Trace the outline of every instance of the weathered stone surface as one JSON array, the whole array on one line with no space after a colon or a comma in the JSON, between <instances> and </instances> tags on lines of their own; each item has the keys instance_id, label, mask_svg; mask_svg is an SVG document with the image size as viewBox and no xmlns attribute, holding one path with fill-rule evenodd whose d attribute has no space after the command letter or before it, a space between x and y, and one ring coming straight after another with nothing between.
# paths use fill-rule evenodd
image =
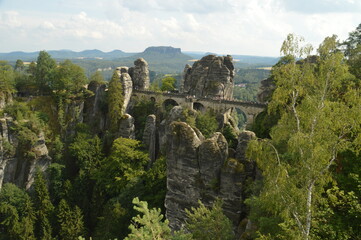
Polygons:
<instances>
[{"instance_id":1,"label":"weathered stone surface","mask_svg":"<svg viewBox=\"0 0 361 240\"><path fill-rule=\"evenodd\" d=\"M69 119L66 123L66 127L64 135L64 139L68 139L73 137L74 136L76 132L75 131L76 125L83 122L83 117L84 101L82 100L74 100L69 103L64 104L64 111L65 119Z\"/></svg>"},{"instance_id":2,"label":"weathered stone surface","mask_svg":"<svg viewBox=\"0 0 361 240\"><path fill-rule=\"evenodd\" d=\"M218 57L214 55L209 55L204 57L200 60L195 62L191 68L187 64L183 72L184 80L183 92L192 95L199 97L206 97L228 99L232 99L233 95L233 90L234 84L233 80L235 72L234 67L232 62L233 58L230 56Z\"/></svg>"},{"instance_id":3,"label":"weathered stone surface","mask_svg":"<svg viewBox=\"0 0 361 240\"><path fill-rule=\"evenodd\" d=\"M221 169L227 159L228 155L228 145L227 141L221 133L217 132L212 135L214 136L204 140L200 146L198 152L199 169L200 177L200 182L202 186L202 201L206 204L211 204L218 194L217 193L219 189Z\"/></svg>"},{"instance_id":4,"label":"weathered stone surface","mask_svg":"<svg viewBox=\"0 0 361 240\"><path fill-rule=\"evenodd\" d=\"M197 179L199 179L199 171L197 153L198 148L201 143L194 130L187 124L183 122L173 122L170 126L167 139L170 147L167 151L167 192L165 200L166 214L167 219L170 221L170 225L172 229L179 229L185 218L185 213L184 209L196 205L198 199L201 199L201 196Z\"/></svg>"},{"instance_id":5,"label":"weathered stone surface","mask_svg":"<svg viewBox=\"0 0 361 240\"><path fill-rule=\"evenodd\" d=\"M148 89L150 85L150 81L149 74L148 63L142 58L140 58L135 61L134 62L134 69L133 67L131 71L131 75L133 82L133 88L141 90Z\"/></svg>"},{"instance_id":6,"label":"weathered stone surface","mask_svg":"<svg viewBox=\"0 0 361 240\"><path fill-rule=\"evenodd\" d=\"M44 132L39 132L37 142L29 149L20 149L23 151L18 151L18 140L15 132L9 127L14 124L12 118L1 118L0 121L0 190L3 183L10 182L26 189L29 189L32 185L34 181L35 173L38 168L44 172L51 163L51 159L48 155L48 150L45 143ZM18 153L25 151L23 150L34 153L34 158L25 158Z\"/></svg>"},{"instance_id":7,"label":"weathered stone surface","mask_svg":"<svg viewBox=\"0 0 361 240\"><path fill-rule=\"evenodd\" d=\"M239 134L238 143L237 149L235 154L237 158L228 158L221 172L220 192L220 196L223 200L223 208L224 212L229 219L233 222L234 226L238 226L238 225L242 219L246 214L246 208L243 202L246 199L245 190L247 179L254 180L255 178L255 166L254 162L247 160L246 155L247 144L251 139L255 138L255 133L248 131L244 131Z\"/></svg>"},{"instance_id":8,"label":"weathered stone surface","mask_svg":"<svg viewBox=\"0 0 361 240\"><path fill-rule=\"evenodd\" d=\"M148 151L150 159L150 165L155 161L156 157L156 153L157 149L156 150L157 142L157 137L156 132L157 134L156 121L156 116L153 114L152 114L147 117L144 130L143 137L143 143L146 149L148 149Z\"/></svg>"},{"instance_id":9,"label":"weathered stone surface","mask_svg":"<svg viewBox=\"0 0 361 240\"><path fill-rule=\"evenodd\" d=\"M167 141L168 147L166 148L167 164L167 191L165 203L167 219L169 219L171 228L175 230L179 229L185 221L185 213L183 209L197 206L197 201L200 200L209 207L216 198L221 198L224 203L223 208L226 215L230 218L234 225L235 232L239 235L243 230L236 229L246 215L247 210L243 202L246 197L245 186L249 179L254 179L255 175L255 167L254 163L246 159L245 153L248 142L255 137L254 132L242 132L239 136L239 142L236 153L233 149L230 158L229 154L228 143L222 134L218 132L214 133L212 137L202 140L197 135L196 131L186 123L182 122L172 122L167 132Z\"/></svg>"},{"instance_id":10,"label":"weathered stone surface","mask_svg":"<svg viewBox=\"0 0 361 240\"><path fill-rule=\"evenodd\" d=\"M119 126L118 135L121 137L126 138L135 139L135 132L134 119L131 115L127 114L124 114L124 115L120 121Z\"/></svg>"},{"instance_id":11,"label":"weathered stone surface","mask_svg":"<svg viewBox=\"0 0 361 240\"><path fill-rule=\"evenodd\" d=\"M128 73L128 68L126 67L118 67L116 70L118 74L120 82L121 82L123 92L119 94L123 94L124 100L123 107L122 109L124 113L128 111L128 107L132 93L133 88L133 84L132 79Z\"/></svg>"},{"instance_id":12,"label":"weathered stone surface","mask_svg":"<svg viewBox=\"0 0 361 240\"><path fill-rule=\"evenodd\" d=\"M270 77L270 78L265 79L261 81L261 85L259 89L259 91L257 95L257 100L262 103L267 103L270 99L272 94L276 87L275 83L274 82L273 78Z\"/></svg>"},{"instance_id":13,"label":"weathered stone surface","mask_svg":"<svg viewBox=\"0 0 361 240\"><path fill-rule=\"evenodd\" d=\"M94 81L89 83L88 88L94 95L86 99L84 103L84 108L83 112L84 116L84 122L91 126L92 131L97 134L101 134L106 130L107 126L107 112L106 103L107 105L106 98L106 84L101 83Z\"/></svg>"}]
</instances>

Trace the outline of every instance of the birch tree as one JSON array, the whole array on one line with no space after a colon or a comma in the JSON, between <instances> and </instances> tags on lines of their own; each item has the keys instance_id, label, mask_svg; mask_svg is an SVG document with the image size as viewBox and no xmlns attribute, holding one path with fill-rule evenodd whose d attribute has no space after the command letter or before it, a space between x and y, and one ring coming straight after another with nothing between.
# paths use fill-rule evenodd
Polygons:
<instances>
[{"instance_id":1,"label":"birch tree","mask_svg":"<svg viewBox=\"0 0 361 240\"><path fill-rule=\"evenodd\" d=\"M302 39L290 34L283 44L281 51L284 55L282 63L275 66L272 71L277 87L268 108L270 112L281 111L281 117L276 126L271 130L270 139L259 139L252 142L249 146L248 153L250 157L256 159L257 163L263 174L263 186L258 197L254 198L251 205L261 207L273 221L267 221L277 226L281 230L276 233L266 232L260 233L260 239L302 239L307 240L312 238L312 226L319 223L313 217L326 184L331 180L330 173L330 167L334 165L340 153L347 150L356 150L360 142L359 130L361 122L360 93L354 78L349 72L342 53L337 50L336 36L327 37L319 47L316 56L309 56L312 49L309 45L302 45Z\"/></svg>"}]
</instances>

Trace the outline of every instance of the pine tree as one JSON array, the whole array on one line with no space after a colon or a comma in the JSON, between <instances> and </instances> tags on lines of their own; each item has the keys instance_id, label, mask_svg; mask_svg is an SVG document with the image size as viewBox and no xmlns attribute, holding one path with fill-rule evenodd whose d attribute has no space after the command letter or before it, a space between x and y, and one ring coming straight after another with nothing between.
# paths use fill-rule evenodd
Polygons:
<instances>
[{"instance_id":1,"label":"pine tree","mask_svg":"<svg viewBox=\"0 0 361 240\"><path fill-rule=\"evenodd\" d=\"M168 220L163 221L163 216L160 209L154 209L148 210L148 203L143 201L139 201L138 197L133 199L133 204L135 204L134 209L139 212L143 214L143 216L138 215L132 218L133 224L130 225L129 228L131 232L124 240L165 240L171 238L171 233L170 229L168 225Z\"/></svg>"},{"instance_id":2,"label":"pine tree","mask_svg":"<svg viewBox=\"0 0 361 240\"><path fill-rule=\"evenodd\" d=\"M188 217L187 221L186 228L192 235L193 239L198 240L231 240L235 238L232 228L232 224L230 220L223 214L222 207L222 200L216 200L211 208L207 208L200 200L199 203L199 207L195 208L192 207L190 211L186 209L187 217Z\"/></svg>"},{"instance_id":3,"label":"pine tree","mask_svg":"<svg viewBox=\"0 0 361 240\"><path fill-rule=\"evenodd\" d=\"M76 206L74 210L72 210L64 199L62 199L59 204L57 216L59 225L60 225L59 235L61 239L66 240L71 240L75 239L82 234L84 229L83 218L82 214L80 209Z\"/></svg>"},{"instance_id":4,"label":"pine tree","mask_svg":"<svg viewBox=\"0 0 361 240\"><path fill-rule=\"evenodd\" d=\"M52 228L49 219L53 212L54 208L53 204L51 203L49 194L44 177L42 172L38 170L35 177L34 186L34 193L35 215L37 219L36 222L36 233L37 239L48 240L52 239Z\"/></svg>"},{"instance_id":5,"label":"pine tree","mask_svg":"<svg viewBox=\"0 0 361 240\"><path fill-rule=\"evenodd\" d=\"M32 206L32 202L31 202L30 198L27 198L25 202L24 210L22 219L21 219L19 231L19 238L17 239L24 240L34 240L36 239L34 233L34 226L36 218L34 210Z\"/></svg>"}]
</instances>

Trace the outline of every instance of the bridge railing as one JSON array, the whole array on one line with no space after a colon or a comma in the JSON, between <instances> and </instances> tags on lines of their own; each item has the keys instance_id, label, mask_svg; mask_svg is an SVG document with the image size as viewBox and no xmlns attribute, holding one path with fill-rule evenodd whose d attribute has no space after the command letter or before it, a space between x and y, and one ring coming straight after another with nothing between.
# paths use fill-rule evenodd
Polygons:
<instances>
[{"instance_id":1,"label":"bridge railing","mask_svg":"<svg viewBox=\"0 0 361 240\"><path fill-rule=\"evenodd\" d=\"M169 97L179 97L189 99L195 101L205 101L215 103L219 103L237 105L252 105L256 107L261 107L263 108L267 106L267 104L258 102L250 101L232 100L219 98L219 99L214 98L202 97L201 98L186 94L187 93L179 93L161 92L157 92L149 90L145 90L133 89L134 94L135 93L141 93L149 95L161 95Z\"/></svg>"}]
</instances>

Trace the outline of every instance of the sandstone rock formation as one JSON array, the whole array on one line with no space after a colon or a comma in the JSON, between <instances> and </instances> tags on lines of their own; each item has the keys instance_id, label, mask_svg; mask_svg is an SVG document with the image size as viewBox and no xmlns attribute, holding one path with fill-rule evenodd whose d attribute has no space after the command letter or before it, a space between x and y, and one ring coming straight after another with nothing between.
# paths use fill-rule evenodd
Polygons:
<instances>
[{"instance_id":1,"label":"sandstone rock formation","mask_svg":"<svg viewBox=\"0 0 361 240\"><path fill-rule=\"evenodd\" d=\"M262 103L267 103L270 99L272 94L276 87L273 78L270 77L261 81L261 85L258 92L257 96L257 100Z\"/></svg>"},{"instance_id":2,"label":"sandstone rock formation","mask_svg":"<svg viewBox=\"0 0 361 240\"><path fill-rule=\"evenodd\" d=\"M131 115L127 114L124 114L119 124L118 136L125 138L135 139L135 132L134 119Z\"/></svg>"},{"instance_id":3,"label":"sandstone rock formation","mask_svg":"<svg viewBox=\"0 0 361 240\"><path fill-rule=\"evenodd\" d=\"M17 150L19 142L16 133L9 127L14 124L12 118L5 117L0 119L0 190L3 183L11 182L21 187L25 187L25 189L29 189L34 181L35 174L38 168L39 169L44 172L51 163L51 159L48 154L48 150L45 141L43 132L39 132L36 143L28 149ZM33 157L25 157L20 154L24 151L28 151L32 153Z\"/></svg>"},{"instance_id":4,"label":"sandstone rock formation","mask_svg":"<svg viewBox=\"0 0 361 240\"><path fill-rule=\"evenodd\" d=\"M242 132L239 136L239 140L237 151L229 154L228 143L222 134L218 132L214 133L209 139L203 139L197 134L197 130L190 127L187 123L175 121L171 123L167 133L167 146L166 150L167 162L167 192L165 200L166 211L166 215L172 229L177 230L184 224L185 218L185 213L184 209L197 206L197 201L200 200L209 207L216 198L221 198L224 203L223 207L226 215L230 218L233 223L235 231L238 235L244 230L236 228L246 215L246 209L243 203L246 196L245 191L247 180L255 178L255 165L252 161L248 161L245 155L245 151L248 141L255 137L254 132Z\"/></svg>"},{"instance_id":5,"label":"sandstone rock formation","mask_svg":"<svg viewBox=\"0 0 361 240\"><path fill-rule=\"evenodd\" d=\"M129 73L131 76L133 83L133 87L136 89L143 90L148 89L150 85L150 81L149 74L148 63L142 58L140 58L133 62L135 66L132 68L130 68Z\"/></svg>"},{"instance_id":6,"label":"sandstone rock formation","mask_svg":"<svg viewBox=\"0 0 361 240\"><path fill-rule=\"evenodd\" d=\"M107 122L106 91L106 84L101 83L94 81L89 83L88 90L94 93L94 95L86 99L84 103L84 108L83 112L84 118L84 122L91 126L92 131L96 134L100 134L104 132L107 126Z\"/></svg>"},{"instance_id":7,"label":"sandstone rock formation","mask_svg":"<svg viewBox=\"0 0 361 240\"><path fill-rule=\"evenodd\" d=\"M213 55L209 55L204 57L200 60L195 62L192 67L186 65L183 75L184 76L183 87L183 92L190 95L194 95L198 97L207 97L227 99L232 99L233 95L233 90L234 84L233 80L235 72L234 67L232 62L233 58L230 55L222 57Z\"/></svg>"},{"instance_id":8,"label":"sandstone rock formation","mask_svg":"<svg viewBox=\"0 0 361 240\"><path fill-rule=\"evenodd\" d=\"M118 67L116 70L118 74L120 82L121 82L122 86L123 93L119 93L122 94L123 94L124 100L123 107L123 111L124 113L127 112L128 108L128 107L132 93L133 88L133 84L131 76L128 73L128 67Z\"/></svg>"},{"instance_id":9,"label":"sandstone rock formation","mask_svg":"<svg viewBox=\"0 0 361 240\"><path fill-rule=\"evenodd\" d=\"M148 151L150 159L150 165L155 161L157 149L156 150L157 144L157 133L156 120L156 116L152 114L147 117L144 130L143 137L143 143L146 149L148 149Z\"/></svg>"}]
</instances>

